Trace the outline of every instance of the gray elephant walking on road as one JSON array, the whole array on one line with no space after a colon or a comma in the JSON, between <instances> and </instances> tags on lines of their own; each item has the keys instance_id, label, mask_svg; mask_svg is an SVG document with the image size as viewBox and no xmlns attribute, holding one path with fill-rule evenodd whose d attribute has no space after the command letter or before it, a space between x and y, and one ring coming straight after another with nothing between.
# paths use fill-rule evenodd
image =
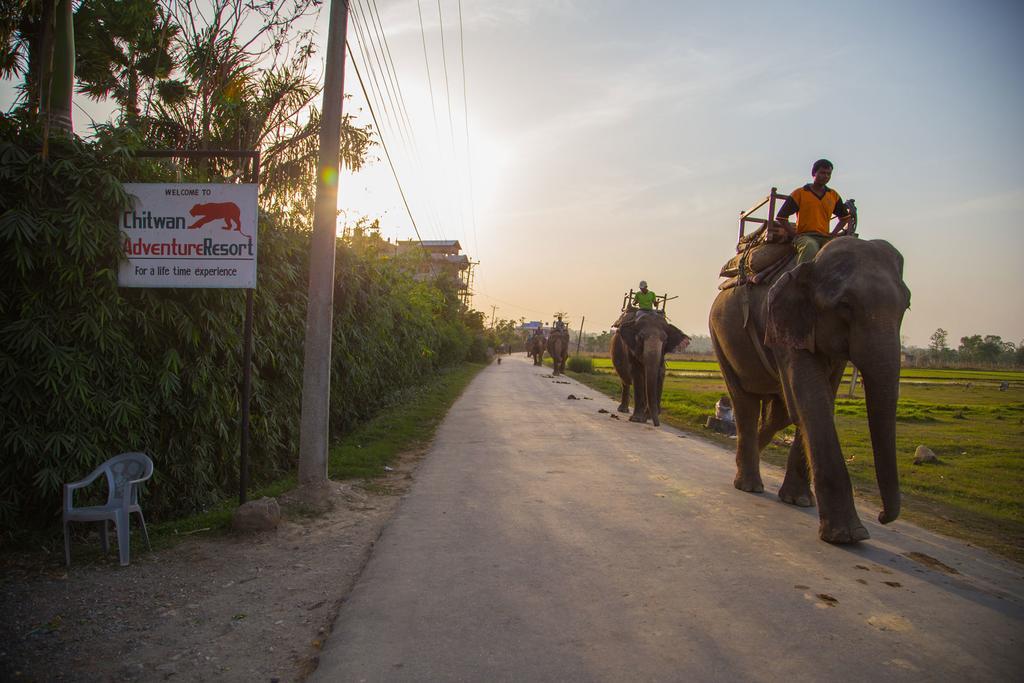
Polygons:
<instances>
[{"instance_id":1,"label":"gray elephant walking on road","mask_svg":"<svg viewBox=\"0 0 1024 683\"><path fill-rule=\"evenodd\" d=\"M847 362L852 361L862 373L877 480L883 506L879 521L886 524L899 517L900 493L896 462L895 423L900 367L900 327L911 296L902 278L903 258L887 241L841 237L825 245L813 260L771 277L766 286L738 286L720 292L711 309L710 324L713 346L733 403L737 430L737 471L733 485L746 492L764 491L759 468L760 453L778 431L795 422L798 433L789 454L785 479L778 496L785 502L802 506L819 505L819 537L831 543L853 543L869 537L854 508L852 488L834 423L834 400Z\"/></svg>"},{"instance_id":2,"label":"gray elephant walking on road","mask_svg":"<svg viewBox=\"0 0 1024 683\"><path fill-rule=\"evenodd\" d=\"M614 367L621 380L621 400L618 412L628 412L630 384L634 392L634 411L630 418L631 422L645 422L649 417L655 426L660 426L660 403L665 373L665 354L677 349L684 350L689 344L691 338L669 322L662 314L648 313L620 326L611 341L611 354Z\"/></svg>"}]
</instances>

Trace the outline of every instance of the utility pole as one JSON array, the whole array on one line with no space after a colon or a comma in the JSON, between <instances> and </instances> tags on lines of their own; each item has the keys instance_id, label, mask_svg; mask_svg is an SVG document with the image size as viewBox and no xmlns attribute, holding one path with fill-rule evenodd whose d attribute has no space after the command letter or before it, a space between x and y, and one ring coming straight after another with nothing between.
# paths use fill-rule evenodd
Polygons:
<instances>
[{"instance_id":1,"label":"utility pole","mask_svg":"<svg viewBox=\"0 0 1024 683\"><path fill-rule=\"evenodd\" d=\"M496 305L492 305L492 318L490 326L490 330L494 330Z\"/></svg>"},{"instance_id":2,"label":"utility pole","mask_svg":"<svg viewBox=\"0 0 1024 683\"><path fill-rule=\"evenodd\" d=\"M333 324L333 294L335 259L340 146L348 4L348 0L331 0L317 174L317 187L311 248L308 304L304 348L304 371L300 430L299 483L307 498L313 498L327 483L332 328Z\"/></svg>"},{"instance_id":3,"label":"utility pole","mask_svg":"<svg viewBox=\"0 0 1024 683\"><path fill-rule=\"evenodd\" d=\"M585 316L583 316L581 320L581 326L578 335L576 355L578 356L580 352L580 345L581 345L583 329L585 320Z\"/></svg>"}]
</instances>

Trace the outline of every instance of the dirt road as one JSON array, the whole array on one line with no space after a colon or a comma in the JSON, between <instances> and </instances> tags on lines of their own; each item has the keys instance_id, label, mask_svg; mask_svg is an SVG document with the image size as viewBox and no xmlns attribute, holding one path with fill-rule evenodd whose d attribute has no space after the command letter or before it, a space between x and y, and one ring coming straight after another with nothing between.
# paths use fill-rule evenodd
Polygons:
<instances>
[{"instance_id":1,"label":"dirt road","mask_svg":"<svg viewBox=\"0 0 1024 683\"><path fill-rule=\"evenodd\" d=\"M733 454L665 427L659 429L615 419L614 402L576 383L561 383L517 355L485 370L455 404L341 612L310 681L352 680L745 680L1013 680L1024 666L1024 568L900 522L884 527L873 522L876 512L861 504L859 510L873 538L855 547L833 547L817 540L817 512L784 505L775 498L780 472L764 467L766 493L756 496L732 488Z\"/></svg>"}]
</instances>

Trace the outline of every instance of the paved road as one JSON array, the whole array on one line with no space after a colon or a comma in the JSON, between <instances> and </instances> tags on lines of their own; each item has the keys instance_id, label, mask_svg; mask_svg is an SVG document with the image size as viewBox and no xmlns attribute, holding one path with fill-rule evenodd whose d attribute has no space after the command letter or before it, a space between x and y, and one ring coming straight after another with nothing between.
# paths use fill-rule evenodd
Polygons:
<instances>
[{"instance_id":1,"label":"paved road","mask_svg":"<svg viewBox=\"0 0 1024 683\"><path fill-rule=\"evenodd\" d=\"M721 448L673 430L612 419L598 409L614 410L614 402L576 383L555 383L547 368L535 368L519 354L483 371L451 409L405 500L383 534L326 643L313 681L820 681L1020 680L1024 659L1024 568L901 522L885 527L873 522L876 512L859 506L872 539L852 548L818 542L816 512L781 504L775 496L782 472L764 466L766 492L758 496L733 489L733 456Z\"/></svg>"}]
</instances>

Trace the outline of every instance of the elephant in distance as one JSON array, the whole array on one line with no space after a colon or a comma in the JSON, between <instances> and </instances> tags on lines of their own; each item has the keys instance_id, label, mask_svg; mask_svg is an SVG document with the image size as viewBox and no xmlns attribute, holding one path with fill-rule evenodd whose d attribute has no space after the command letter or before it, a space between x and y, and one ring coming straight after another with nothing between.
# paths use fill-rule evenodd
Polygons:
<instances>
[{"instance_id":1,"label":"elephant in distance","mask_svg":"<svg viewBox=\"0 0 1024 683\"><path fill-rule=\"evenodd\" d=\"M629 412L629 388L633 385L634 409L629 421L644 423L649 416L655 426L660 426L660 404L665 372L665 355L678 348L686 349L691 339L659 313L654 312L641 315L620 326L611 339L611 353L613 364L621 382L621 401L617 411Z\"/></svg>"}]
</instances>

